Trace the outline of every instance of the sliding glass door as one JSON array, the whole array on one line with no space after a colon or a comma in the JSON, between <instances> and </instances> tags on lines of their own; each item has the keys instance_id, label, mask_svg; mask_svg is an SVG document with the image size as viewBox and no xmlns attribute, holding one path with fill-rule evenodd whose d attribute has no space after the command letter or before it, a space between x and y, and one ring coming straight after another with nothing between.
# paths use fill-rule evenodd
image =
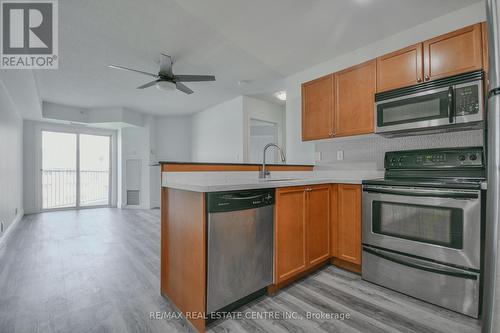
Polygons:
<instances>
[{"instance_id":1,"label":"sliding glass door","mask_svg":"<svg viewBox=\"0 0 500 333\"><path fill-rule=\"evenodd\" d=\"M80 134L79 139L79 152L80 156L79 160L80 166L79 175L79 200L80 206L100 206L109 204L110 190L110 137L84 134Z\"/></svg>"},{"instance_id":2,"label":"sliding glass door","mask_svg":"<svg viewBox=\"0 0 500 333\"><path fill-rule=\"evenodd\" d=\"M77 189L77 134L69 133L42 131L42 209L73 208L77 206L77 201L76 197Z\"/></svg>"},{"instance_id":3,"label":"sliding glass door","mask_svg":"<svg viewBox=\"0 0 500 333\"><path fill-rule=\"evenodd\" d=\"M42 131L42 210L100 206L106 206L110 204L111 164L111 136L49 131Z\"/></svg>"}]
</instances>

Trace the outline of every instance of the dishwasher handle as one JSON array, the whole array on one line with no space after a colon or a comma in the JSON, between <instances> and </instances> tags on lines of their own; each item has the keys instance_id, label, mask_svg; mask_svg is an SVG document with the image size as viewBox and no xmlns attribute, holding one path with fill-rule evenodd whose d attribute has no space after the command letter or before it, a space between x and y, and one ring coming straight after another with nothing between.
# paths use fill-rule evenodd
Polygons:
<instances>
[{"instance_id":1,"label":"dishwasher handle","mask_svg":"<svg viewBox=\"0 0 500 333\"><path fill-rule=\"evenodd\" d=\"M207 209L208 213L223 212L251 209L257 208L265 206L273 205L275 201L275 196L274 189L259 189L257 190L247 190L227 192L215 192L206 194Z\"/></svg>"}]
</instances>

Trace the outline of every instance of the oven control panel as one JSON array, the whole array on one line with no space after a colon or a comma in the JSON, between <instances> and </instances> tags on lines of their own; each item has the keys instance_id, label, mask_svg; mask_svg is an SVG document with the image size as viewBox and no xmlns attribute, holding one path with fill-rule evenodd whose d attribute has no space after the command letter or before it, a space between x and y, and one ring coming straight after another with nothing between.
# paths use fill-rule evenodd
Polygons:
<instances>
[{"instance_id":1,"label":"oven control panel","mask_svg":"<svg viewBox=\"0 0 500 333\"><path fill-rule=\"evenodd\" d=\"M483 167L484 165L483 149L480 147L476 147L472 148L461 148L439 149L420 150L392 152L387 152L385 156L385 169L408 169L412 170L419 169L436 169L449 168L472 167Z\"/></svg>"}]
</instances>

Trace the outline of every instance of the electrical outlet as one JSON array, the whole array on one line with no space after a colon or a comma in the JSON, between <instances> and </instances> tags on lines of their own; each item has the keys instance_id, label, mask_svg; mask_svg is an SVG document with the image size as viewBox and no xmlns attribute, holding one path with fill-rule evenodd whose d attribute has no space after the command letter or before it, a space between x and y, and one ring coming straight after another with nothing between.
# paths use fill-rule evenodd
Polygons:
<instances>
[{"instance_id":1,"label":"electrical outlet","mask_svg":"<svg viewBox=\"0 0 500 333\"><path fill-rule=\"evenodd\" d=\"M337 153L337 160L341 161L342 160L344 159L344 151L342 150L338 150Z\"/></svg>"}]
</instances>

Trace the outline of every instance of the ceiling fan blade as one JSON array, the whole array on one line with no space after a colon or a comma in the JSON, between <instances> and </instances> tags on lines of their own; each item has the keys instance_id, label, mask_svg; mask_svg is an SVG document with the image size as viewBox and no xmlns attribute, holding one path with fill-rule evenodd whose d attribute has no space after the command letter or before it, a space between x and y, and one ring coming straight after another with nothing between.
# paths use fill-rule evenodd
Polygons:
<instances>
[{"instance_id":1,"label":"ceiling fan blade","mask_svg":"<svg viewBox=\"0 0 500 333\"><path fill-rule=\"evenodd\" d=\"M173 76L172 67L172 58L168 55L162 53L160 59L160 68L159 73L166 76L171 77Z\"/></svg>"},{"instance_id":2,"label":"ceiling fan blade","mask_svg":"<svg viewBox=\"0 0 500 333\"><path fill-rule=\"evenodd\" d=\"M136 88L138 89L142 89L156 85L156 83L160 82L161 80L157 79L159 80L155 80L142 85Z\"/></svg>"},{"instance_id":3,"label":"ceiling fan blade","mask_svg":"<svg viewBox=\"0 0 500 333\"><path fill-rule=\"evenodd\" d=\"M175 75L173 79L177 82L192 82L211 81L215 81L215 76L211 75Z\"/></svg>"},{"instance_id":4,"label":"ceiling fan blade","mask_svg":"<svg viewBox=\"0 0 500 333\"><path fill-rule=\"evenodd\" d=\"M174 83L176 84L176 88L181 91L187 94L192 94L193 92L192 90L183 84L179 82Z\"/></svg>"},{"instance_id":5,"label":"ceiling fan blade","mask_svg":"<svg viewBox=\"0 0 500 333\"><path fill-rule=\"evenodd\" d=\"M158 78L158 75L142 71L129 68L115 65L108 65L109 68L123 70L135 72L146 75L153 77Z\"/></svg>"}]
</instances>

